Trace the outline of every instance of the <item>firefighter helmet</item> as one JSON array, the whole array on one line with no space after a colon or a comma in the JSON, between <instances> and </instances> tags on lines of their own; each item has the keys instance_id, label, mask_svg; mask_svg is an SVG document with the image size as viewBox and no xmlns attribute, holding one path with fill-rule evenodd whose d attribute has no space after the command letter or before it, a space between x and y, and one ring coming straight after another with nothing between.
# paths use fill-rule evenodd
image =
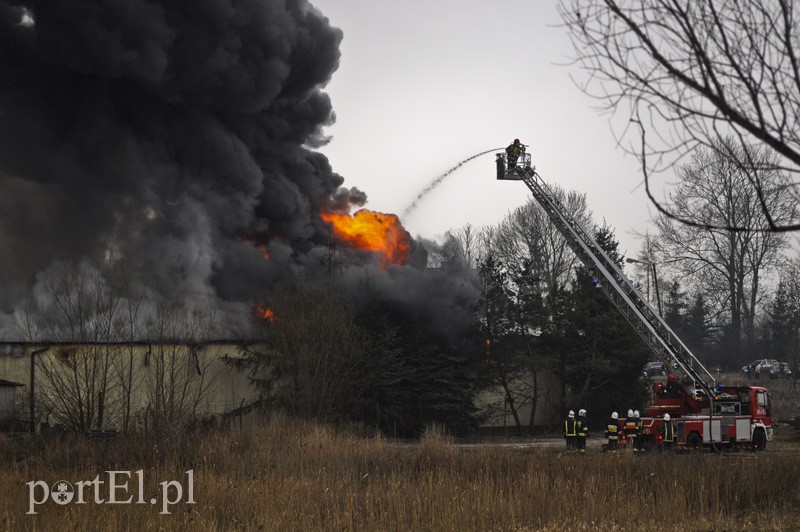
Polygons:
<instances>
[{"instance_id":1,"label":"firefighter helmet","mask_svg":"<svg viewBox=\"0 0 800 532\"><path fill-rule=\"evenodd\" d=\"M664 416L664 421L670 421L670 415L667 413L665 413Z\"/></svg>"},{"instance_id":2,"label":"firefighter helmet","mask_svg":"<svg viewBox=\"0 0 800 532\"><path fill-rule=\"evenodd\" d=\"M575 414L573 410L570 410L568 414L568 417L573 418L575 417Z\"/></svg>"},{"instance_id":3,"label":"firefighter helmet","mask_svg":"<svg viewBox=\"0 0 800 532\"><path fill-rule=\"evenodd\" d=\"M637 418L640 417L640 414L638 410L636 410L633 412L633 416Z\"/></svg>"},{"instance_id":4,"label":"firefighter helmet","mask_svg":"<svg viewBox=\"0 0 800 532\"><path fill-rule=\"evenodd\" d=\"M615 412L612 412L611 417L613 419L618 419L618 414L615 410Z\"/></svg>"},{"instance_id":5,"label":"firefighter helmet","mask_svg":"<svg viewBox=\"0 0 800 532\"><path fill-rule=\"evenodd\" d=\"M627 413L627 417L633 417L634 413L633 415L633 410L629 409Z\"/></svg>"},{"instance_id":6,"label":"firefighter helmet","mask_svg":"<svg viewBox=\"0 0 800 532\"><path fill-rule=\"evenodd\" d=\"M586 411L585 409L581 409L578 411L578 415L581 416L585 416L587 412Z\"/></svg>"}]
</instances>

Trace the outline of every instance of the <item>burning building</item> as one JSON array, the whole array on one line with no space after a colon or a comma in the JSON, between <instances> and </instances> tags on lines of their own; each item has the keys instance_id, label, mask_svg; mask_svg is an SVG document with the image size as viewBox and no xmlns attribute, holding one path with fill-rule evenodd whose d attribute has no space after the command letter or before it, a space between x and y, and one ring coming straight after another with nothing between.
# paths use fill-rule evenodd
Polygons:
<instances>
[{"instance_id":1,"label":"burning building","mask_svg":"<svg viewBox=\"0 0 800 532\"><path fill-rule=\"evenodd\" d=\"M102 332L120 324L107 305L113 299L126 311L124 335L131 343L169 337L169 326L144 316L179 315L192 319L212 313L215 327L194 326L204 339L251 339L263 321L279 320L264 300L314 279L336 286L353 304L365 306L378 296L384 304L403 308L445 343L460 343L478 291L468 273L426 267L426 250L406 232L397 216L365 210L367 194L346 184L317 149L327 141L323 131L335 118L325 86L339 65L341 34L308 0L269 0L233 3L223 0L130 1L98 4L72 0L44 3L27 0L0 1L0 178L5 193L0 198L0 238L7 261L0 276L0 340L33 342L94 343L121 341ZM87 320L78 328L69 319L53 320L55 308L79 313ZM89 293L101 296L91 301L77 296ZM79 310L77 300L95 307Z\"/></svg>"},{"instance_id":2,"label":"burning building","mask_svg":"<svg viewBox=\"0 0 800 532\"><path fill-rule=\"evenodd\" d=\"M210 301L221 313L229 336L248 336L252 305L265 294L300 274L313 276L320 257L337 247L340 270L374 261L378 267L424 265L424 254L394 215L363 210L367 194L346 186L324 156L313 149L325 143L323 128L335 119L324 87L338 67L342 32L306 0L264 1L232 5L227 1L127 2L125 10L70 1L48 3L0 1L0 178L7 193L0 198L0 236L6 256L14 257L0 279L0 330L7 336L17 334L21 294L35 293L44 273L65 262L87 262L102 270L131 270L148 293L172 299ZM384 286L418 281L419 274L389 274ZM388 292L403 294L417 290L398 286Z\"/></svg>"}]
</instances>

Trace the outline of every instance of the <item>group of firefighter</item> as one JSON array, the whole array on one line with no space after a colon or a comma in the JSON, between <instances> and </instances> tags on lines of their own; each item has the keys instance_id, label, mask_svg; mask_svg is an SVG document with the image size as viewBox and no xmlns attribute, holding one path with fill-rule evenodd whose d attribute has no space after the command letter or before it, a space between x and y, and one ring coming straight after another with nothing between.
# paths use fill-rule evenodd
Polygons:
<instances>
[{"instance_id":1,"label":"group of firefighter","mask_svg":"<svg viewBox=\"0 0 800 532\"><path fill-rule=\"evenodd\" d=\"M620 424L618 412L612 412L611 416L607 423L605 434L607 442L604 450L613 451L623 448L631 448L635 453L644 450L642 434L643 423L638 410L628 410L624 423ZM585 409L580 409L576 418L574 410L570 410L564 424L564 435L566 442L567 452L577 452L584 453L589 432ZM660 451L670 451L674 449L676 441L676 427L669 414L664 414L663 421L659 428Z\"/></svg>"}]
</instances>

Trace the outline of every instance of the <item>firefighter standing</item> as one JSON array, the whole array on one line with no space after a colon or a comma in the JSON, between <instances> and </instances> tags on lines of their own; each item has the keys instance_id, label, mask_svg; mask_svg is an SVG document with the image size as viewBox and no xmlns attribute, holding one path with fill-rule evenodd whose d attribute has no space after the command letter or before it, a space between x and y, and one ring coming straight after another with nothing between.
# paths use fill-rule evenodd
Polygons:
<instances>
[{"instance_id":1,"label":"firefighter standing","mask_svg":"<svg viewBox=\"0 0 800 532\"><path fill-rule=\"evenodd\" d=\"M664 393L664 396L670 398L676 398L681 396L681 388L677 381L675 375L670 373L668 376L667 382Z\"/></svg>"},{"instance_id":2,"label":"firefighter standing","mask_svg":"<svg viewBox=\"0 0 800 532\"><path fill-rule=\"evenodd\" d=\"M607 439L606 450L616 450L618 447L619 436L618 413L616 412L612 412L611 417L608 422L605 434Z\"/></svg>"},{"instance_id":3,"label":"firefighter standing","mask_svg":"<svg viewBox=\"0 0 800 532\"><path fill-rule=\"evenodd\" d=\"M577 448L579 452L584 453L586 448L586 443L588 436L588 424L586 418L586 413L587 413L585 409L581 409L578 411L577 428Z\"/></svg>"},{"instance_id":4,"label":"firefighter standing","mask_svg":"<svg viewBox=\"0 0 800 532\"><path fill-rule=\"evenodd\" d=\"M514 169L516 165L517 161L519 157L525 150L525 146L521 144L519 139L514 139L513 143L509 145L506 149L507 158L509 171Z\"/></svg>"},{"instance_id":5,"label":"firefighter standing","mask_svg":"<svg viewBox=\"0 0 800 532\"><path fill-rule=\"evenodd\" d=\"M633 410L629 409L627 415L625 422L624 433L625 438L628 443L628 445L633 447L634 451L637 451L636 440L638 428L638 425L634 416Z\"/></svg>"},{"instance_id":6,"label":"firefighter standing","mask_svg":"<svg viewBox=\"0 0 800 532\"><path fill-rule=\"evenodd\" d=\"M577 423L574 411L570 410L567 418L564 423L564 435L566 442L567 452L572 452L576 449L577 431Z\"/></svg>"},{"instance_id":7,"label":"firefighter standing","mask_svg":"<svg viewBox=\"0 0 800 532\"><path fill-rule=\"evenodd\" d=\"M676 438L674 421L672 422L668 413L664 414L664 422L659 429L662 451L667 452L671 452L674 448Z\"/></svg>"},{"instance_id":8,"label":"firefighter standing","mask_svg":"<svg viewBox=\"0 0 800 532\"><path fill-rule=\"evenodd\" d=\"M643 440L642 436L643 428L643 422L641 418L638 410L634 410L633 414L636 424L636 437L634 441L634 451L643 451Z\"/></svg>"}]
</instances>

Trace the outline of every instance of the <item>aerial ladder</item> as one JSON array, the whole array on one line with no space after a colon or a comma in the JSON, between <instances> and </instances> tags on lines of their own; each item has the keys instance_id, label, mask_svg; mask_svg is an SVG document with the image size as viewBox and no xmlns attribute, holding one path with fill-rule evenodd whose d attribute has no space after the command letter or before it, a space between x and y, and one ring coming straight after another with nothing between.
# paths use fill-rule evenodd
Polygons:
<instances>
[{"instance_id":1,"label":"aerial ladder","mask_svg":"<svg viewBox=\"0 0 800 532\"><path fill-rule=\"evenodd\" d=\"M597 284L659 359L671 373L682 375L684 384L690 386L687 397L690 409L698 412L715 396L715 379L711 374L639 292L621 269L598 244L592 234L567 211L556 196L531 165L531 155L523 151L516 160L509 160L505 153L497 153L497 179L523 181L530 190L534 198L545 211L552 222L562 235L572 250L585 266L594 273Z\"/></svg>"}]
</instances>

